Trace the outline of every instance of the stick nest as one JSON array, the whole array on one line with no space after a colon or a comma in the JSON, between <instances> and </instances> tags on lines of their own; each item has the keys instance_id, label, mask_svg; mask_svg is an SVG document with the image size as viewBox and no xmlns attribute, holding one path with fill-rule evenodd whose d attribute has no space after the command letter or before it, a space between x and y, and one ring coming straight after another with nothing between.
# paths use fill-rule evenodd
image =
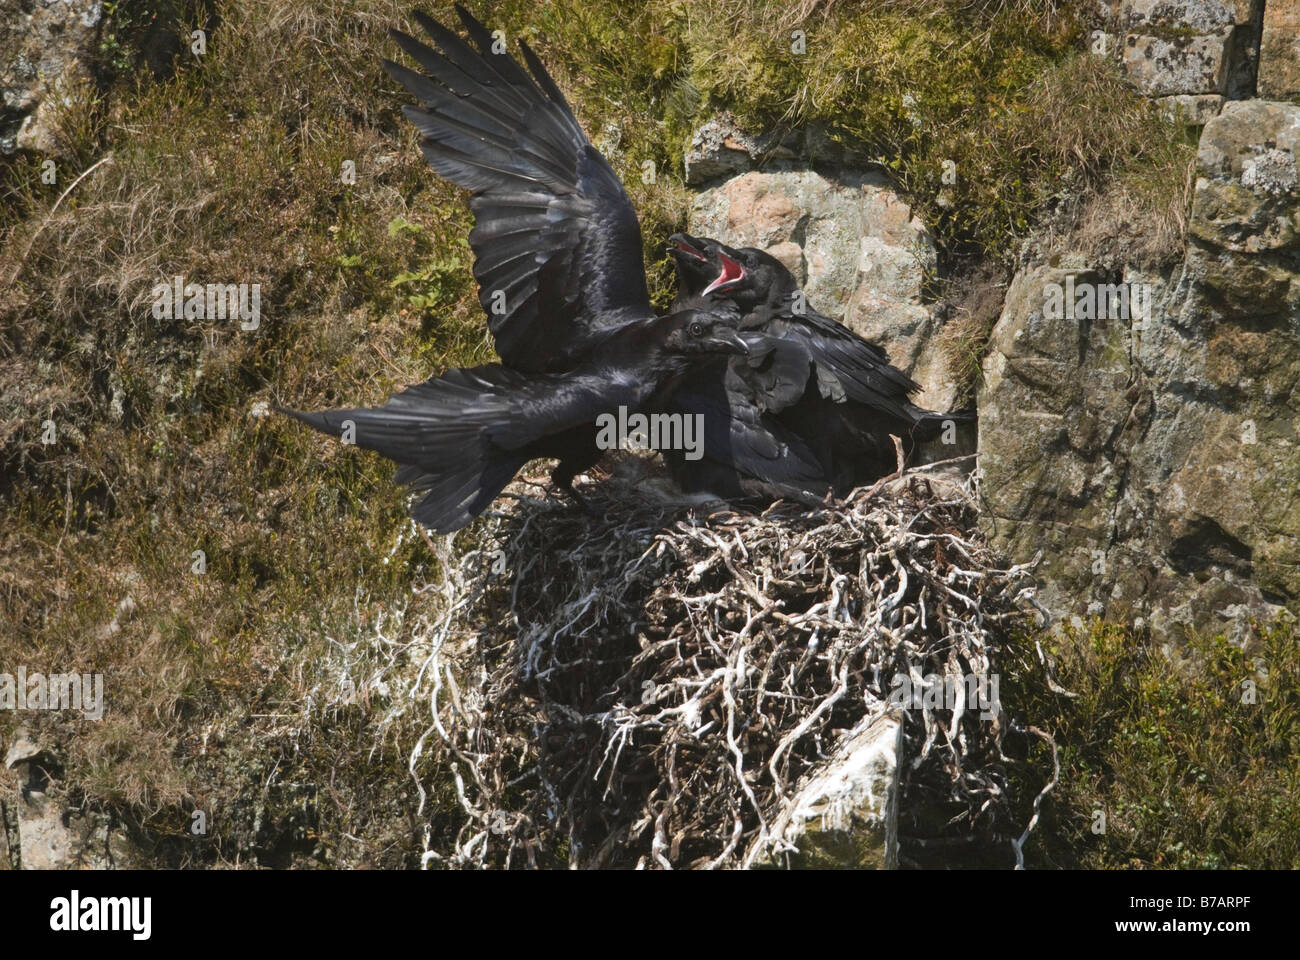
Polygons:
<instances>
[{"instance_id":1,"label":"stick nest","mask_svg":"<svg viewBox=\"0 0 1300 960\"><path fill-rule=\"evenodd\" d=\"M586 489L598 515L528 498L483 522L477 548L458 554L439 544L446 611L427 633L417 688L433 716L410 758L421 795L454 781L455 795L435 816L454 820L426 833L425 865L468 867L735 867L782 861L792 844L769 831L801 779L832 753L841 736L867 717L888 709L892 677L986 677L996 668L998 628L1019 613L1028 584L1023 569L999 570L976 531L971 482L913 473L816 509L782 502L753 514L722 506L686 508L646 500L645 488L613 480ZM903 792L924 783L962 805L970 820L993 822L1006 805L1001 744L1007 721L958 704L952 709L904 709Z\"/></svg>"}]
</instances>

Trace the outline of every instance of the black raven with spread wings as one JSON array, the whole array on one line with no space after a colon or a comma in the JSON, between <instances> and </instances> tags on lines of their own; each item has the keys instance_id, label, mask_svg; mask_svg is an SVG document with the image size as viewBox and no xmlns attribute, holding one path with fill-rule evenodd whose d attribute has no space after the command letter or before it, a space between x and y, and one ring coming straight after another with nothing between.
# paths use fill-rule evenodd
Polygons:
<instances>
[{"instance_id":1,"label":"black raven with spread wings","mask_svg":"<svg viewBox=\"0 0 1300 960\"><path fill-rule=\"evenodd\" d=\"M421 13L413 16L434 41L436 50L397 30L391 35L428 76L387 60L384 67L422 102L403 111L421 132L421 148L435 172L469 190L476 223L470 235L480 296L502 363L452 371L399 393L381 407L308 413L282 410L324 433L344 436L403 465L396 478L427 494L412 510L414 518L440 533L458 529L484 510L527 461L543 456L560 459L551 479L576 498L572 478L598 460L596 420L600 415L660 408L692 366L714 355L747 353L749 346L735 331L739 316L733 305L709 299L725 291L726 283L661 318L649 304L637 216L615 173L584 135L564 97L526 44L521 43L527 72L505 52L493 53L493 35L462 8L456 7L473 45Z\"/></svg>"},{"instance_id":2,"label":"black raven with spread wings","mask_svg":"<svg viewBox=\"0 0 1300 960\"><path fill-rule=\"evenodd\" d=\"M916 442L937 438L945 423L971 420L970 412L941 413L920 408L908 399L920 386L889 362L884 351L808 304L793 274L778 260L757 248L732 248L717 241L678 234L671 237L682 301L710 289L722 291L742 312L741 331L751 348L748 358L716 361L685 378L676 395L689 403L702 394L768 426L768 431L804 458L811 457L839 492L879 478L895 469L896 455L891 435L900 437L908 454ZM679 481L689 487L746 488L755 472L766 468L747 447L708 448L702 461L669 460Z\"/></svg>"}]
</instances>

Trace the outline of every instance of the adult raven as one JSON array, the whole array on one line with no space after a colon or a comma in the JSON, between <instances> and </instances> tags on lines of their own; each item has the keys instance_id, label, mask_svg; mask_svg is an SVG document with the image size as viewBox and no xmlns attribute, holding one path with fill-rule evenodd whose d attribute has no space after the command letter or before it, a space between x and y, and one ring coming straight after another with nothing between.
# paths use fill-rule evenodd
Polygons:
<instances>
[{"instance_id":1,"label":"adult raven","mask_svg":"<svg viewBox=\"0 0 1300 960\"><path fill-rule=\"evenodd\" d=\"M412 515L439 533L457 529L487 507L524 463L539 456L561 459L551 479L577 498L571 480L598 459L595 419L602 413L662 409L662 398L700 356L748 350L735 331L736 311L727 319L708 301L681 304L674 314L660 318L649 303L637 216L616 174L583 133L563 95L525 43L520 45L528 71L496 45L489 30L459 6L455 7L473 45L422 13L413 14L437 50L396 29L389 33L427 75L385 59L386 70L422 102L402 109L421 134L421 150L436 173L469 190L476 223L469 236L479 294L502 364L453 371L402 392L377 409L292 414L322 432L337 433L351 419L356 443L405 465L396 478L427 493ZM709 292L725 294L726 283Z\"/></svg>"},{"instance_id":2,"label":"adult raven","mask_svg":"<svg viewBox=\"0 0 1300 960\"><path fill-rule=\"evenodd\" d=\"M681 297L688 298L706 290L721 290L742 312L741 330L751 346L749 359L706 365L682 383L677 395L681 405L689 407L705 396L710 407L724 402L735 412L766 425L766 431L804 459L811 456L820 467L821 476L840 492L892 472L897 458L890 435L899 436L909 454L915 442L936 438L946 421L968 421L971 414L928 411L910 402L909 397L920 386L888 362L887 354L848 328L811 308L790 271L772 256L755 248L733 248L717 241L678 234L671 237ZM690 488L708 485L745 489L747 480L768 466L744 450L719 444L707 449L705 460L693 463L677 458L669 461L679 481Z\"/></svg>"},{"instance_id":3,"label":"adult raven","mask_svg":"<svg viewBox=\"0 0 1300 960\"><path fill-rule=\"evenodd\" d=\"M390 35L427 75L386 60L387 71L422 102L402 109L420 132L422 150L436 172L469 190L477 224L470 235L480 296L499 355L506 366L523 371L562 372L583 359L600 330L652 315L646 288L640 229L632 203L608 163L583 133L565 99L527 44L519 41L528 72L504 52L495 52L493 35L461 7L455 7L473 45L422 13L412 15L438 48L434 49L397 30ZM727 460L753 465L744 485L714 482L687 487L723 494L796 495L805 489L825 493L825 471L811 452L779 425L765 422L760 410L737 410L709 377L695 376L692 396L661 406L672 412L704 415L706 452L719 446L735 452ZM744 280L743 271L701 286L698 292L720 298ZM684 475L675 465L686 460L681 451L663 451L675 476ZM748 339L766 353L771 349L757 337ZM689 476L710 469L703 462Z\"/></svg>"},{"instance_id":4,"label":"adult raven","mask_svg":"<svg viewBox=\"0 0 1300 960\"><path fill-rule=\"evenodd\" d=\"M735 329L736 313L727 316L701 302L666 316L641 319L594 336L585 359L566 373L523 372L496 364L453 370L397 394L378 408L336 410L312 413L280 409L323 433L342 437L404 465L395 478L426 494L412 510L413 518L440 534L458 530L483 511L529 459L553 457L560 461L550 476L555 484L583 502L571 485L575 476L599 460L597 419L602 413L616 416L621 406L628 414L658 407L692 365L715 354L745 354L749 348Z\"/></svg>"}]
</instances>

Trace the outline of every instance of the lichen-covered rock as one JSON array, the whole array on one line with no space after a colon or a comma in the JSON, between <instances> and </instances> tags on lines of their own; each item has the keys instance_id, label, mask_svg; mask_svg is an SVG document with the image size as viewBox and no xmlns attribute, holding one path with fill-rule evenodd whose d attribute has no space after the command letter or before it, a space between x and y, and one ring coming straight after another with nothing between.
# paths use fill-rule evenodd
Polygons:
<instances>
[{"instance_id":1,"label":"lichen-covered rock","mask_svg":"<svg viewBox=\"0 0 1300 960\"><path fill-rule=\"evenodd\" d=\"M894 363L923 385L917 402L935 409L947 408L954 397L936 339L938 322L922 298L923 280L936 268L936 255L930 234L884 176L874 173L846 173L834 178L807 169L770 172L749 171L699 194L691 207L690 231L718 238L734 246L755 246L766 250L791 268L815 309L840 321L884 348Z\"/></svg>"},{"instance_id":2,"label":"lichen-covered rock","mask_svg":"<svg viewBox=\"0 0 1300 960\"><path fill-rule=\"evenodd\" d=\"M1128 397L1130 377L1126 323L1053 316L1046 308L1049 284L1064 287L1072 274L1066 269L1043 267L1021 271L1012 281L984 368L984 381L979 398L979 466L984 478L985 516L996 546L1014 559L1025 560L1042 550L1048 606L1056 612L1073 596L1090 597L1097 552L1103 556L1114 528L1114 508L1133 435L1124 431L1130 409L1142 396ZM1074 281L1080 284L1099 281L1098 275L1079 272Z\"/></svg>"},{"instance_id":3,"label":"lichen-covered rock","mask_svg":"<svg viewBox=\"0 0 1300 960\"><path fill-rule=\"evenodd\" d=\"M1220 33L1171 40L1160 37L1132 34L1125 38L1123 57L1126 73L1144 93L1155 96L1217 92L1225 87L1227 35Z\"/></svg>"},{"instance_id":4,"label":"lichen-covered rock","mask_svg":"<svg viewBox=\"0 0 1300 960\"><path fill-rule=\"evenodd\" d=\"M1016 560L1042 552L1040 602L1057 617L1100 614L1141 617L1159 633L1171 633L1179 624L1244 637L1249 615L1269 616L1279 604L1300 610L1300 354L1300 260L1296 256L1294 223L1300 207L1293 169L1300 106L1262 102L1229 103L1204 129L1199 154L1200 168L1186 260L1160 276L1099 277L1080 263L1025 267L1014 279L985 364L985 382L980 395L980 457L988 526L996 543ZM1146 284L1150 314L1102 315L1092 310L1061 311L1056 289L1119 281Z\"/></svg>"},{"instance_id":5,"label":"lichen-covered rock","mask_svg":"<svg viewBox=\"0 0 1300 960\"><path fill-rule=\"evenodd\" d=\"M1167 31L1173 34L1183 31L1206 33L1248 22L1260 5L1258 0L1125 0L1117 5L1123 22L1131 30L1144 27L1150 31Z\"/></svg>"},{"instance_id":6,"label":"lichen-covered rock","mask_svg":"<svg viewBox=\"0 0 1300 960\"><path fill-rule=\"evenodd\" d=\"M1114 32L1099 31L1093 42L1094 52L1117 55L1130 79L1146 94L1159 97L1217 94L1233 99L1251 96L1258 55L1259 26L1262 3L1258 0L1196 0L1187 3L1176 0L1125 0L1102 6Z\"/></svg>"},{"instance_id":7,"label":"lichen-covered rock","mask_svg":"<svg viewBox=\"0 0 1300 960\"><path fill-rule=\"evenodd\" d=\"M1198 149L1199 172L1190 231L1194 238L1206 244L1235 252L1293 249L1297 241L1295 216L1296 154L1300 147L1300 109L1291 104L1254 100L1228 103L1219 117L1205 127Z\"/></svg>"},{"instance_id":8,"label":"lichen-covered rock","mask_svg":"<svg viewBox=\"0 0 1300 960\"><path fill-rule=\"evenodd\" d=\"M105 813L72 809L50 796L50 769L58 766L56 759L20 727L6 753L2 772L17 779L17 799L11 804L0 804L0 868L43 869L109 869L132 865L135 855L134 848L119 825ZM11 832L15 835L12 842L5 835Z\"/></svg>"},{"instance_id":9,"label":"lichen-covered rock","mask_svg":"<svg viewBox=\"0 0 1300 960\"><path fill-rule=\"evenodd\" d=\"M97 0L65 0L55 3L24 3L19 0L0 0L0 153L10 154L20 149L57 155L59 148L52 122L59 98L68 96L79 80L87 75L87 64L96 43L103 15L103 4Z\"/></svg>"},{"instance_id":10,"label":"lichen-covered rock","mask_svg":"<svg viewBox=\"0 0 1300 960\"><path fill-rule=\"evenodd\" d=\"M35 796L19 805L18 818L22 869L117 869L130 866L134 861L134 851L124 832L106 814L88 814L68 809L42 796Z\"/></svg>"},{"instance_id":11,"label":"lichen-covered rock","mask_svg":"<svg viewBox=\"0 0 1300 960\"><path fill-rule=\"evenodd\" d=\"M1160 103L1168 117L1193 126L1203 126L1222 109L1224 98L1217 94L1184 94L1161 98Z\"/></svg>"},{"instance_id":12,"label":"lichen-covered rock","mask_svg":"<svg viewBox=\"0 0 1300 960\"><path fill-rule=\"evenodd\" d=\"M685 153L684 164L687 184L697 185L752 169L758 163L764 160L793 158L794 154L779 132L755 136L744 131L730 112L722 112L714 116L697 128Z\"/></svg>"},{"instance_id":13,"label":"lichen-covered rock","mask_svg":"<svg viewBox=\"0 0 1300 960\"><path fill-rule=\"evenodd\" d=\"M1300 0L1268 0L1264 10L1260 48L1257 91L1259 95L1271 99L1289 99L1300 97Z\"/></svg>"},{"instance_id":14,"label":"lichen-covered rock","mask_svg":"<svg viewBox=\"0 0 1300 960\"><path fill-rule=\"evenodd\" d=\"M743 129L728 110L713 115L694 131L684 154L685 179L689 185L698 186L759 168L771 171L823 164L840 164L844 159L844 149L820 124L812 124L794 129L778 127L761 133L752 133Z\"/></svg>"}]
</instances>

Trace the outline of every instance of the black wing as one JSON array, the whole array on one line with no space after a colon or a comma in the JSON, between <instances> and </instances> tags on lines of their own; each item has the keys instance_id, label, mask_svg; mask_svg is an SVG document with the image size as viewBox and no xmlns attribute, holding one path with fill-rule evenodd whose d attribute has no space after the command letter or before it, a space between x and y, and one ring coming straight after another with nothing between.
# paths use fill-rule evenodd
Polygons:
<instances>
[{"instance_id":1,"label":"black wing","mask_svg":"<svg viewBox=\"0 0 1300 960\"><path fill-rule=\"evenodd\" d=\"M548 440L594 421L600 413L636 403L639 389L633 382L609 384L597 377L525 374L494 364L464 369L454 369L394 395L379 407L306 412L276 408L319 431L377 452L401 465L395 480L425 494L411 515L440 534L461 528L495 499L524 463L537 456L561 455L546 445Z\"/></svg>"},{"instance_id":2,"label":"black wing","mask_svg":"<svg viewBox=\"0 0 1300 960\"><path fill-rule=\"evenodd\" d=\"M806 345L795 337L779 338L747 330L742 335L750 349L749 357L732 358L728 368L728 378L732 391L748 386L753 402L765 412L778 412L796 403L804 397L810 375L815 370Z\"/></svg>"},{"instance_id":3,"label":"black wing","mask_svg":"<svg viewBox=\"0 0 1300 960\"><path fill-rule=\"evenodd\" d=\"M438 47L437 51L396 29L390 34L429 76L424 76L391 61L383 61L389 73L423 103L403 110L420 131L422 150L435 172L471 191L476 224L470 235L480 299L502 360L519 370L538 371L567 369L597 330L653 314L647 292L639 224L633 207L616 174L584 134L563 95L528 46L520 42L528 73L507 52L493 53L491 32L458 5L456 9L477 49L434 20L418 12L413 16Z\"/></svg>"},{"instance_id":4,"label":"black wing","mask_svg":"<svg viewBox=\"0 0 1300 960\"><path fill-rule=\"evenodd\" d=\"M793 338L804 346L815 365L822 396L838 401L844 397L895 417L909 419L909 395L919 390L919 385L899 369L891 365L883 351L844 325L811 309L802 314L783 313L778 322L780 331L769 325L768 334Z\"/></svg>"},{"instance_id":5,"label":"black wing","mask_svg":"<svg viewBox=\"0 0 1300 960\"><path fill-rule=\"evenodd\" d=\"M675 479L686 490L708 489L721 497L754 492L745 481L752 480L771 487L774 495L784 495L788 489L822 490L827 482L826 470L805 442L766 411L749 386L734 370L709 367L683 380L666 404L674 412L703 415L703 457L699 460L687 460L678 452L664 454Z\"/></svg>"}]
</instances>

